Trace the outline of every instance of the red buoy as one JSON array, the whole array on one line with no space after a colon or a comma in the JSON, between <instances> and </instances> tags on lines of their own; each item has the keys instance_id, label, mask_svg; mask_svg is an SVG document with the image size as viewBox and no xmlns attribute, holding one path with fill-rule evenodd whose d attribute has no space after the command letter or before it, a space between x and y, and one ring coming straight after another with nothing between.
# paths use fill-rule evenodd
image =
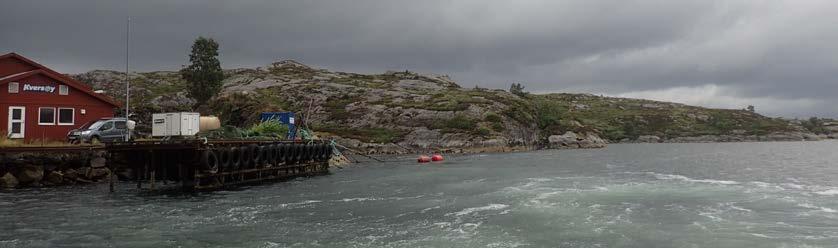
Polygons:
<instances>
[{"instance_id":1,"label":"red buoy","mask_svg":"<svg viewBox=\"0 0 838 248\"><path fill-rule=\"evenodd\" d=\"M433 156L432 154L431 160L434 161L443 161L444 159L442 155L438 154L434 154Z\"/></svg>"},{"instance_id":2,"label":"red buoy","mask_svg":"<svg viewBox=\"0 0 838 248\"><path fill-rule=\"evenodd\" d=\"M418 163L426 163L431 161L431 158L427 156L423 155L421 155L417 160Z\"/></svg>"}]
</instances>

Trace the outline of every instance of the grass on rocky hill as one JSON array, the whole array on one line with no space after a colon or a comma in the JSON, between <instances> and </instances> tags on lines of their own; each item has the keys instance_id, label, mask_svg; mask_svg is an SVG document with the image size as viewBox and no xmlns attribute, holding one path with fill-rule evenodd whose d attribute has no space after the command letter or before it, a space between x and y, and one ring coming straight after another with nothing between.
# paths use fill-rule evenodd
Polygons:
<instances>
[{"instance_id":1,"label":"grass on rocky hill","mask_svg":"<svg viewBox=\"0 0 838 248\"><path fill-rule=\"evenodd\" d=\"M793 130L787 121L766 117L745 110L709 109L678 104L646 100L605 97L586 94L513 94L504 90L475 88L465 89L444 78L430 77L407 71L368 75L327 71L303 66L294 62L278 62L264 69L241 69L225 71L228 78L226 87L246 85L257 80L275 80L277 85L240 92L229 92L212 101L208 106L208 110L219 116L226 125L250 126L257 121L259 113L269 111L282 111L305 112L311 99L316 99L318 123L311 123L317 131L324 131L345 137L374 142L390 142L402 140L411 128L424 127L446 133L462 133L488 138L507 135L507 128L532 129L544 137L569 131L598 133L611 141L636 138L642 135L655 135L665 138L673 137L728 134L759 135ZM138 118L150 119L150 113L188 110L192 106L158 106L152 103L155 98L183 92L186 85L176 72L150 72L133 79L132 105L136 113L148 113ZM436 112L430 115L441 119L419 119L398 117L399 111L388 111L394 116L382 116L381 105L387 110L402 108ZM358 119L373 117L391 120L387 123L369 123L362 127L349 124ZM409 85L417 82L425 83L422 88ZM375 106L378 112L363 112ZM113 95L121 100L117 89ZM475 109L486 112L475 114Z\"/></svg>"}]
</instances>

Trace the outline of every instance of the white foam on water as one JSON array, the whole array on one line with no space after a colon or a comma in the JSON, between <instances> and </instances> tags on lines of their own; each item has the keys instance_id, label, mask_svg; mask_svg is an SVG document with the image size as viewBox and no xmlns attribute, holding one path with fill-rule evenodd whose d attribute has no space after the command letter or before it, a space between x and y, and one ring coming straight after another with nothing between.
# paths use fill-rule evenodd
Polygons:
<instances>
[{"instance_id":1,"label":"white foam on water","mask_svg":"<svg viewBox=\"0 0 838 248\"><path fill-rule=\"evenodd\" d=\"M784 190L786 189L778 185L766 182L757 181L750 182L750 184L752 184L758 187L762 188L771 189Z\"/></svg>"},{"instance_id":2,"label":"white foam on water","mask_svg":"<svg viewBox=\"0 0 838 248\"><path fill-rule=\"evenodd\" d=\"M555 179L551 178L526 178L529 180L535 182L545 182L552 181Z\"/></svg>"},{"instance_id":3,"label":"white foam on water","mask_svg":"<svg viewBox=\"0 0 838 248\"><path fill-rule=\"evenodd\" d=\"M479 207L477 207L467 208L457 212L451 213L446 214L446 216L454 215L457 216L461 216L466 215L477 212L495 210L501 210L509 207L509 205L503 204L488 204L490 205Z\"/></svg>"},{"instance_id":4,"label":"white foam on water","mask_svg":"<svg viewBox=\"0 0 838 248\"><path fill-rule=\"evenodd\" d=\"M346 198L336 201L345 202L355 202L370 201L383 200L383 198L369 197L364 197L362 198Z\"/></svg>"},{"instance_id":5,"label":"white foam on water","mask_svg":"<svg viewBox=\"0 0 838 248\"><path fill-rule=\"evenodd\" d=\"M708 228L705 226L698 222L693 222L691 225L695 226L703 230L707 230Z\"/></svg>"},{"instance_id":6,"label":"white foam on water","mask_svg":"<svg viewBox=\"0 0 838 248\"><path fill-rule=\"evenodd\" d=\"M815 192L815 194L827 196L833 196L838 195L838 189L828 189L826 190Z\"/></svg>"},{"instance_id":7,"label":"white foam on water","mask_svg":"<svg viewBox=\"0 0 838 248\"><path fill-rule=\"evenodd\" d=\"M751 235L756 237L767 238L774 238L772 237L764 234L756 233L748 233Z\"/></svg>"},{"instance_id":8,"label":"white foam on water","mask_svg":"<svg viewBox=\"0 0 838 248\"><path fill-rule=\"evenodd\" d=\"M439 228L443 228L451 226L451 223L449 222L435 222L437 223L433 223L432 225L437 227Z\"/></svg>"},{"instance_id":9,"label":"white foam on water","mask_svg":"<svg viewBox=\"0 0 838 248\"><path fill-rule=\"evenodd\" d=\"M752 212L752 210L740 207L734 205L730 205L731 210L732 209L741 211L746 212Z\"/></svg>"},{"instance_id":10,"label":"white foam on water","mask_svg":"<svg viewBox=\"0 0 838 248\"><path fill-rule=\"evenodd\" d=\"M790 188L795 189L804 189L805 187L806 186L794 183L782 183L781 186Z\"/></svg>"},{"instance_id":11,"label":"white foam on water","mask_svg":"<svg viewBox=\"0 0 838 248\"><path fill-rule=\"evenodd\" d=\"M735 185L740 184L739 182L727 180L702 179L695 179L680 175L667 174L663 174L652 172L647 173L651 175L660 180L675 180L688 182L701 183L719 184L724 185Z\"/></svg>"},{"instance_id":12,"label":"white foam on water","mask_svg":"<svg viewBox=\"0 0 838 248\"><path fill-rule=\"evenodd\" d=\"M817 206L809 203L801 203L803 204L798 204L799 207L816 210L816 211L820 211L828 213L834 213L838 212L838 210L837 210L830 208Z\"/></svg>"},{"instance_id":13,"label":"white foam on water","mask_svg":"<svg viewBox=\"0 0 838 248\"><path fill-rule=\"evenodd\" d=\"M317 200L306 200L306 201L290 203L285 203L277 205L282 208L298 206L302 206L309 205L322 202L323 201Z\"/></svg>"},{"instance_id":14,"label":"white foam on water","mask_svg":"<svg viewBox=\"0 0 838 248\"><path fill-rule=\"evenodd\" d=\"M266 241L264 246L261 247L282 247L282 245L278 243L267 241Z\"/></svg>"},{"instance_id":15,"label":"white foam on water","mask_svg":"<svg viewBox=\"0 0 838 248\"><path fill-rule=\"evenodd\" d=\"M511 248L523 246L532 245L531 244L520 242L514 241L516 242L510 241L503 241L501 242L495 242L487 244L486 247L493 248Z\"/></svg>"},{"instance_id":16,"label":"white foam on water","mask_svg":"<svg viewBox=\"0 0 838 248\"><path fill-rule=\"evenodd\" d=\"M421 210L420 213L424 213L423 214L431 210L438 209L442 208L439 206L436 206L427 208Z\"/></svg>"}]
</instances>

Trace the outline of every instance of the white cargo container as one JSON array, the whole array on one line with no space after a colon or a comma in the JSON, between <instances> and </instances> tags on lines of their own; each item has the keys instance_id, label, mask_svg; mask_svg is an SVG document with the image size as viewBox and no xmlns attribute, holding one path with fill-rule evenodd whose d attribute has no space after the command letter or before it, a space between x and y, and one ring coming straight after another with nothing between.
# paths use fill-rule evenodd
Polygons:
<instances>
[{"instance_id":1,"label":"white cargo container","mask_svg":"<svg viewBox=\"0 0 838 248\"><path fill-rule=\"evenodd\" d=\"M191 112L177 112L173 113L157 113L153 114L152 123L152 136L155 137L178 136L192 136L199 132L199 122L200 114Z\"/></svg>"}]
</instances>

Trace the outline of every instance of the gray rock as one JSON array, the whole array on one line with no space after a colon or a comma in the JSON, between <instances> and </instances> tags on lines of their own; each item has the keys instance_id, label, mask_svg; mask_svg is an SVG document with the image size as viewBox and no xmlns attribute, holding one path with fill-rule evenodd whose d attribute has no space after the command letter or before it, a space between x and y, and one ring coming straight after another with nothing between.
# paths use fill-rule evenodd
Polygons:
<instances>
[{"instance_id":1,"label":"gray rock","mask_svg":"<svg viewBox=\"0 0 838 248\"><path fill-rule=\"evenodd\" d=\"M29 185L37 185L43 179L44 175L44 171L42 166L32 165L26 165L21 168L19 172L16 176L17 180L22 184Z\"/></svg>"},{"instance_id":2,"label":"gray rock","mask_svg":"<svg viewBox=\"0 0 838 248\"><path fill-rule=\"evenodd\" d=\"M97 157L90 160L90 167L94 168L98 168L105 167L106 165L106 159L103 157Z\"/></svg>"},{"instance_id":3,"label":"gray rock","mask_svg":"<svg viewBox=\"0 0 838 248\"><path fill-rule=\"evenodd\" d=\"M19 182L15 176L10 173L6 173L4 176L0 177L0 188L14 188L18 186Z\"/></svg>"},{"instance_id":4,"label":"gray rock","mask_svg":"<svg viewBox=\"0 0 838 248\"><path fill-rule=\"evenodd\" d=\"M552 135L548 137L549 147L552 148L602 148L607 146L607 142L595 134L585 133L577 134L573 132L569 131L562 135Z\"/></svg>"},{"instance_id":5,"label":"gray rock","mask_svg":"<svg viewBox=\"0 0 838 248\"><path fill-rule=\"evenodd\" d=\"M551 145L568 146L574 145L576 144L577 136L574 132L569 131L562 135L552 135L548 137L548 141Z\"/></svg>"},{"instance_id":6,"label":"gray rock","mask_svg":"<svg viewBox=\"0 0 838 248\"><path fill-rule=\"evenodd\" d=\"M661 138L657 136L651 135L642 135L644 136L639 136L636 140L636 142L645 143L657 143L661 142Z\"/></svg>"},{"instance_id":7,"label":"gray rock","mask_svg":"<svg viewBox=\"0 0 838 248\"><path fill-rule=\"evenodd\" d=\"M77 178L82 179L90 179L91 175L92 169L91 167L79 167L77 171Z\"/></svg>"},{"instance_id":8,"label":"gray rock","mask_svg":"<svg viewBox=\"0 0 838 248\"><path fill-rule=\"evenodd\" d=\"M66 169L63 174L63 178L67 181L75 181L75 179L77 179L79 175L77 171L74 169Z\"/></svg>"},{"instance_id":9,"label":"gray rock","mask_svg":"<svg viewBox=\"0 0 838 248\"><path fill-rule=\"evenodd\" d=\"M662 106L658 104L648 103L644 103L646 104L641 104L641 107L646 108L659 109L663 107L664 106Z\"/></svg>"},{"instance_id":10,"label":"gray rock","mask_svg":"<svg viewBox=\"0 0 838 248\"><path fill-rule=\"evenodd\" d=\"M58 171L52 171L48 173L44 179L44 184L53 186L62 184L64 180L64 175L62 172Z\"/></svg>"},{"instance_id":11,"label":"gray rock","mask_svg":"<svg viewBox=\"0 0 838 248\"><path fill-rule=\"evenodd\" d=\"M573 108L577 110L586 110L590 107L589 106L584 104L580 104L576 103L578 104L573 104Z\"/></svg>"},{"instance_id":12,"label":"gray rock","mask_svg":"<svg viewBox=\"0 0 838 248\"><path fill-rule=\"evenodd\" d=\"M99 180L106 179L109 175L110 177L111 173L110 169L103 167L101 168L92 168L90 171L89 176L88 178L92 180Z\"/></svg>"}]
</instances>

